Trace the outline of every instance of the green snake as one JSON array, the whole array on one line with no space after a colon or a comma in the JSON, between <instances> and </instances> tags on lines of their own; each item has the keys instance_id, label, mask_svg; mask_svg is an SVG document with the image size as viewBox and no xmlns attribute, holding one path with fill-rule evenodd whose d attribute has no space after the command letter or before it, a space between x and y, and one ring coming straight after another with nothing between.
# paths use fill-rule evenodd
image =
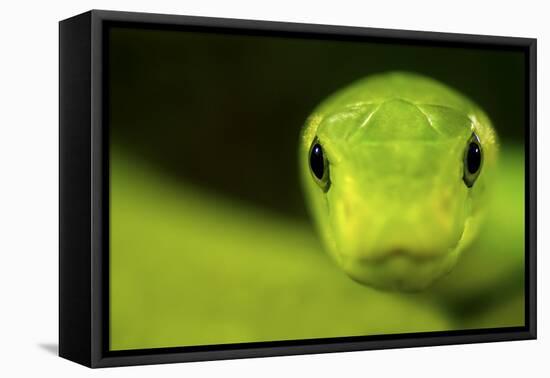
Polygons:
<instances>
[{"instance_id":1,"label":"green snake","mask_svg":"<svg viewBox=\"0 0 550 378\"><path fill-rule=\"evenodd\" d=\"M382 289L405 291L421 291L453 269L461 253L477 236L483 217L489 186L497 157L497 136L487 115L473 102L455 90L431 78L404 72L393 72L370 76L353 83L330 96L317 107L306 122L302 131L299 150L301 176L308 207L321 239L329 253L348 276L363 284Z\"/></svg>"}]
</instances>

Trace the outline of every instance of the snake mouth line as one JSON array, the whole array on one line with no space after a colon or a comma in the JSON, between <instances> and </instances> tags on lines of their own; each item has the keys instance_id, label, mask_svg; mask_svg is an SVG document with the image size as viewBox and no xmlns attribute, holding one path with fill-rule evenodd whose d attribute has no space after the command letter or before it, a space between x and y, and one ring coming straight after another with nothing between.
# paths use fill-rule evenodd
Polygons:
<instances>
[{"instance_id":1,"label":"snake mouth line","mask_svg":"<svg viewBox=\"0 0 550 378\"><path fill-rule=\"evenodd\" d=\"M439 252L421 253L423 254L413 253L405 249L395 249L383 254L377 256L361 257L357 258L355 261L360 264L371 265L381 265L391 261L400 259L409 261L420 265L426 263L442 259L451 254L454 248L450 248L443 253Z\"/></svg>"},{"instance_id":2,"label":"snake mouth line","mask_svg":"<svg viewBox=\"0 0 550 378\"><path fill-rule=\"evenodd\" d=\"M419 264L440 260L450 255L460 246L463 239L464 239L467 222L465 222L465 226L463 227L462 232L456 243L448 248L444 252L438 251L425 251L422 253L414 253L407 249L403 248L396 248L376 256L369 256L359 255L362 256L356 259L357 262L372 265L380 265L399 258Z\"/></svg>"}]
</instances>

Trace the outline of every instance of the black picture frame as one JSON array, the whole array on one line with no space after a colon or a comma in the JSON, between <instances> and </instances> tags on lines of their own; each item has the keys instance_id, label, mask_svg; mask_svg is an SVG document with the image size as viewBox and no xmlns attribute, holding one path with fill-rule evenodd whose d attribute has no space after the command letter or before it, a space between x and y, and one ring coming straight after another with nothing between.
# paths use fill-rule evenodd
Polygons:
<instances>
[{"instance_id":1,"label":"black picture frame","mask_svg":"<svg viewBox=\"0 0 550 378\"><path fill-rule=\"evenodd\" d=\"M100 367L317 353L469 343L532 339L536 338L536 39L334 26L153 14L93 10L59 22L59 186L60 219L59 230L59 355L89 367ZM406 43L435 46L514 50L523 52L525 57L526 158L525 287L525 327L521 327L357 337L150 349L144 350L108 351L108 289L109 171L108 140L108 94L105 90L107 80L105 38L111 25L123 25L176 30L203 30L242 34L371 41Z\"/></svg>"}]
</instances>

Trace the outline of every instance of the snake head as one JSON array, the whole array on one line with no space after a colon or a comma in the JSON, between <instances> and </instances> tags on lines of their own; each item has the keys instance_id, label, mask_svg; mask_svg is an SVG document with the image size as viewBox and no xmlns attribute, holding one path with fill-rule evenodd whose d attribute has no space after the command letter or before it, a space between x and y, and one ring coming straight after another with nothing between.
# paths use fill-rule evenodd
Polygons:
<instances>
[{"instance_id":1,"label":"snake head","mask_svg":"<svg viewBox=\"0 0 550 378\"><path fill-rule=\"evenodd\" d=\"M310 210L326 248L340 267L354 280L376 288L416 292L427 287L454 267L461 252L476 237L482 217L489 173L495 159L495 135L485 115L453 91L428 79L413 75L394 74L378 77L343 90L323 104L308 121L302 136L301 163L304 186ZM371 97L380 81L395 89L384 96ZM417 95L424 92L430 99ZM409 92L411 86L418 90Z\"/></svg>"}]
</instances>

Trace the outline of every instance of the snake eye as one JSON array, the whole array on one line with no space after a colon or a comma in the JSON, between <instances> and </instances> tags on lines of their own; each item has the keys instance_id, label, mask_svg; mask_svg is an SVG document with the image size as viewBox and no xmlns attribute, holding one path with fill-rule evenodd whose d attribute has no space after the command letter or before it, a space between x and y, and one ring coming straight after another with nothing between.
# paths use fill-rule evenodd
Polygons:
<instances>
[{"instance_id":1,"label":"snake eye","mask_svg":"<svg viewBox=\"0 0 550 378\"><path fill-rule=\"evenodd\" d=\"M464 168L463 179L465 183L468 188L472 187L474 183L479 175L481 169L483 156L482 151L481 145L479 139L474 132L468 141L465 152L464 157Z\"/></svg>"},{"instance_id":2,"label":"snake eye","mask_svg":"<svg viewBox=\"0 0 550 378\"><path fill-rule=\"evenodd\" d=\"M325 192L327 192L330 186L329 167L329 163L326 157L322 147L320 143L316 139L312 144L309 155L309 163L311 172L314 179L322 189Z\"/></svg>"}]
</instances>

